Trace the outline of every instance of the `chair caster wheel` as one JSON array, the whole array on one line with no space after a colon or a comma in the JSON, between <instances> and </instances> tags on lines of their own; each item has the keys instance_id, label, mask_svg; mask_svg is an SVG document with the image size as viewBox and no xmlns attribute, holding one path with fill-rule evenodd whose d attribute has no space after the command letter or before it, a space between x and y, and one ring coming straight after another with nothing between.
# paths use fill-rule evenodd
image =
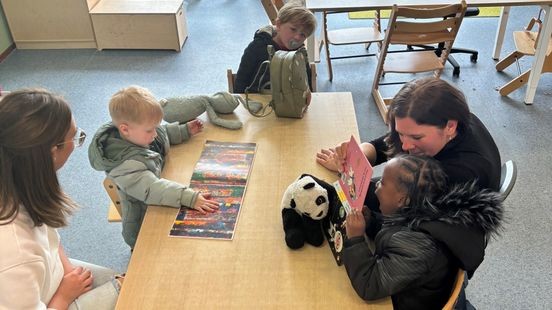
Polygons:
<instances>
[{"instance_id":1,"label":"chair caster wheel","mask_svg":"<svg viewBox=\"0 0 552 310\"><path fill-rule=\"evenodd\" d=\"M453 77L459 77L460 73L460 69L458 68L454 68L453 71Z\"/></svg>"}]
</instances>

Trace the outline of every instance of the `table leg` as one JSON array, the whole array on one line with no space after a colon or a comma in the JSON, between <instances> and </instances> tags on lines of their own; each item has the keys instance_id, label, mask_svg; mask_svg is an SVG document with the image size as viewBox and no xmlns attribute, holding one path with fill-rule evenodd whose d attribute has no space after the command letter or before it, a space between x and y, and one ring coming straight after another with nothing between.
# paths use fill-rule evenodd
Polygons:
<instances>
[{"instance_id":1,"label":"table leg","mask_svg":"<svg viewBox=\"0 0 552 310\"><path fill-rule=\"evenodd\" d=\"M504 39L505 32L509 16L510 8L511 7L502 7L499 22L498 29L496 35L494 49L493 57L491 57L495 60L498 60L500 58L500 54Z\"/></svg>"},{"instance_id":2,"label":"table leg","mask_svg":"<svg viewBox=\"0 0 552 310\"><path fill-rule=\"evenodd\" d=\"M538 43L535 51L535 55L528 81L528 85L526 93L524 102L527 104L532 104L533 102L536 91L541 74L549 43L552 32L552 22L550 17L551 5L542 5L545 12L542 28L540 35L538 39Z\"/></svg>"}]
</instances>

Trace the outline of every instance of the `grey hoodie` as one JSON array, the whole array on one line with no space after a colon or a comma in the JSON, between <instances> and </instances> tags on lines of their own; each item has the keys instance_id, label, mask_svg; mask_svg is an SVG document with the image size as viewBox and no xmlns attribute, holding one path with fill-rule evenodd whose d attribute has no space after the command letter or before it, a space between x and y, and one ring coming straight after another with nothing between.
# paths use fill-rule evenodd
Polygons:
<instances>
[{"instance_id":1,"label":"grey hoodie","mask_svg":"<svg viewBox=\"0 0 552 310\"><path fill-rule=\"evenodd\" d=\"M133 249L144 216L148 205L160 205L178 208L182 206L192 207L197 197L197 192L181 184L168 180L160 178L165 159L171 144L177 144L189 139L189 135L186 124L181 125L174 123L157 127L157 137L150 145L149 149L136 145L121 138L117 128L110 122L100 127L92 140L88 150L89 160L93 168L100 171L105 171L108 177L114 180L117 185L122 205L122 234L126 243Z\"/></svg>"}]
</instances>

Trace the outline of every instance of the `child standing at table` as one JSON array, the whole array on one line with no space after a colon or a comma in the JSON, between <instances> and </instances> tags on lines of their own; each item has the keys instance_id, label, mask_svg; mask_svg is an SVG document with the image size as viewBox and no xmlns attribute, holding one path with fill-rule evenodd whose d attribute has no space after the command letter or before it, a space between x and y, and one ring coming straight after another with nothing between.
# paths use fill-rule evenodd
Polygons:
<instances>
[{"instance_id":1,"label":"child standing at table","mask_svg":"<svg viewBox=\"0 0 552 310\"><path fill-rule=\"evenodd\" d=\"M307 9L296 1L290 1L279 10L275 25L267 25L257 30L252 41L244 51L237 73L234 85L234 93L245 93L246 88L252 85L248 92L259 92L261 87L267 83L270 79L269 71L256 77L256 73L263 62L269 59L269 55L267 49L267 45L272 45L275 51L282 50L287 51L296 50L302 46L307 37L311 35L316 28L316 19L312 12ZM311 80L311 72L308 59L307 62L307 72L310 89L312 89Z\"/></svg>"},{"instance_id":2,"label":"child standing at table","mask_svg":"<svg viewBox=\"0 0 552 310\"><path fill-rule=\"evenodd\" d=\"M165 159L171 144L178 144L185 141L202 130L202 124L200 120L196 119L184 124L173 123L164 125L160 125L163 115L163 110L160 104L147 89L136 86L130 86L119 91L113 95L109 103L109 109L112 121L101 126L95 135L89 147L89 160L94 169L107 172L108 178L112 178L118 187L122 206L122 234L125 242L133 249L148 205L161 205L175 207L185 206L203 213L217 211L219 202L210 199L210 193L200 193L176 182L160 178Z\"/></svg>"},{"instance_id":3,"label":"child standing at table","mask_svg":"<svg viewBox=\"0 0 552 310\"><path fill-rule=\"evenodd\" d=\"M385 167L381 179L377 184L376 194L380 202L380 209L385 218L384 225L375 238L375 250L372 252L365 241L364 235L366 226L370 221L370 211L365 215L356 210L347 216L346 221L347 238L343 255L343 261L352 284L359 296L366 300L377 299L391 295L394 309L441 309L448 299L459 267L471 277L484 258L485 242L486 236L497 233L501 225L503 213L500 194L486 190L479 190L474 182L446 188L446 176L438 162L430 157L420 157L413 155L399 155L389 161Z\"/></svg>"}]
</instances>

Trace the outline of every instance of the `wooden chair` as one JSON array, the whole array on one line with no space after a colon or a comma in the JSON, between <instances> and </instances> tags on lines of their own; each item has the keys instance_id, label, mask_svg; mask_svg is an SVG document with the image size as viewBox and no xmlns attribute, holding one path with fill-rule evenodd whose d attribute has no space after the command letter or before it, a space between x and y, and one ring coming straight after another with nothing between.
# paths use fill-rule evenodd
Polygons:
<instances>
[{"instance_id":1,"label":"wooden chair","mask_svg":"<svg viewBox=\"0 0 552 310\"><path fill-rule=\"evenodd\" d=\"M121 222L121 216L122 212L121 208L121 204L118 192L117 186L112 179L106 177L103 182L104 187L107 193L110 198L111 202L108 208L108 222Z\"/></svg>"},{"instance_id":2,"label":"wooden chair","mask_svg":"<svg viewBox=\"0 0 552 310\"><path fill-rule=\"evenodd\" d=\"M279 9L285 4L283 0L261 0L261 2L269 18L270 22L274 25L276 24L276 20Z\"/></svg>"},{"instance_id":3,"label":"wooden chair","mask_svg":"<svg viewBox=\"0 0 552 310\"><path fill-rule=\"evenodd\" d=\"M233 69L227 69L227 74L228 92L230 93L234 93L234 87L236 76L235 72L234 74L232 70ZM309 65L311 70L311 74L312 92L316 92L317 86L316 87L317 79L317 74L316 67L315 63L310 63Z\"/></svg>"},{"instance_id":4,"label":"wooden chair","mask_svg":"<svg viewBox=\"0 0 552 310\"><path fill-rule=\"evenodd\" d=\"M465 276L465 271L461 269L459 269L457 273L457 275L453 285L453 289L449 298L449 299L442 309L445 310L453 310L458 300L460 294L462 290Z\"/></svg>"},{"instance_id":5,"label":"wooden chair","mask_svg":"<svg viewBox=\"0 0 552 310\"><path fill-rule=\"evenodd\" d=\"M376 10L372 27L364 27L346 28L330 30L328 28L328 15L344 12L333 12L323 11L323 39L322 43L325 47L329 78L331 82L333 79L333 71L331 61L335 59L340 59L375 56L375 53L368 53L353 55L335 57L330 56L330 45L340 45L365 44L367 50L372 43L377 43L379 49L383 40L383 34L381 33L380 18L380 11Z\"/></svg>"},{"instance_id":6,"label":"wooden chair","mask_svg":"<svg viewBox=\"0 0 552 310\"><path fill-rule=\"evenodd\" d=\"M378 57L378 63L372 87L372 94L379 110L385 122L387 122L387 111L391 98L384 98L380 92L380 85L400 84L403 82L381 83L381 80L386 73L408 73L433 72L434 76L439 78L446 62L462 21L466 8L466 2L462 0L462 3L432 8L420 8L393 6L384 41ZM389 50L390 46L400 45L409 46L432 44L437 44L445 42L441 55L437 56L435 52L430 50L410 50L406 49L403 51Z\"/></svg>"},{"instance_id":7,"label":"wooden chair","mask_svg":"<svg viewBox=\"0 0 552 310\"><path fill-rule=\"evenodd\" d=\"M538 17L533 17L527 26L524 31L516 31L513 33L516 50L501 60L496 65L496 69L499 73L515 62L517 64L518 72L518 76L499 88L499 92L502 96L506 96L527 83L531 70L529 69L522 73L518 60L525 56L534 56L541 31L542 25L541 15L544 11L541 9ZM552 72L552 59L551 55L552 49L552 41L549 42L546 54L541 73ZM531 31L536 24L539 29L536 31Z\"/></svg>"}]
</instances>

